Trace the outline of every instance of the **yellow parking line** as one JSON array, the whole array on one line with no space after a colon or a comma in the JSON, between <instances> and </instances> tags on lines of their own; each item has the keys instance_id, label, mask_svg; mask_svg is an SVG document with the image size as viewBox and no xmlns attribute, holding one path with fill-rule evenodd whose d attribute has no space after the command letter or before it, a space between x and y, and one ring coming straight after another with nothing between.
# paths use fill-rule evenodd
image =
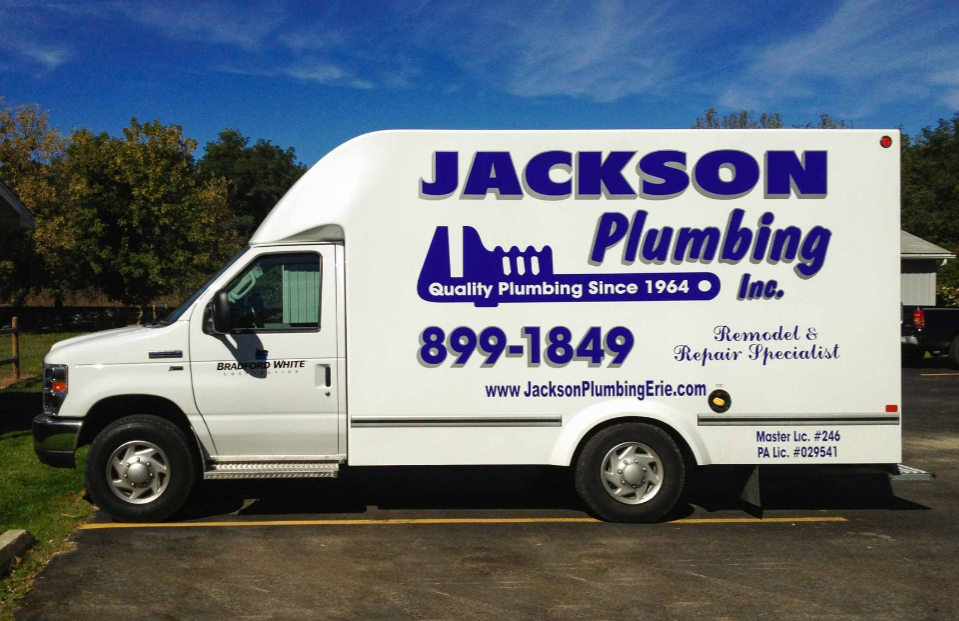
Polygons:
<instances>
[{"instance_id":1,"label":"yellow parking line","mask_svg":"<svg viewBox=\"0 0 959 621\"><path fill-rule=\"evenodd\" d=\"M81 526L81 530L147 528L189 528L279 526L321 526L445 524L474 524L575 523L601 523L593 518L583 517L581 518L462 518L378 519L312 520L255 521L174 522L168 523L91 523ZM667 524L753 523L847 522L845 517L781 517L761 519L753 518L703 518L674 520Z\"/></svg>"},{"instance_id":2,"label":"yellow parking line","mask_svg":"<svg viewBox=\"0 0 959 621\"><path fill-rule=\"evenodd\" d=\"M718 523L785 523L828 522L847 522L847 518L836 516L820 516L818 517L774 517L761 519L755 518L721 518L681 519L668 522L670 524L695 524Z\"/></svg>"},{"instance_id":3,"label":"yellow parking line","mask_svg":"<svg viewBox=\"0 0 959 621\"><path fill-rule=\"evenodd\" d=\"M959 376L959 373L953 373L955 372L951 373L931 373L919 374L923 377L929 377L950 376Z\"/></svg>"}]
</instances>

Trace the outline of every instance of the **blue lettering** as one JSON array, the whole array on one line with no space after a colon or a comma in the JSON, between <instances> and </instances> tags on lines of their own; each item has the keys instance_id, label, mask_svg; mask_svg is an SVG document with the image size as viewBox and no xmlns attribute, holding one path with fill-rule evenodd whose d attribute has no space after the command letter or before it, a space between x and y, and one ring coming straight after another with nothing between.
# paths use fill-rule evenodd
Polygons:
<instances>
[{"instance_id":1,"label":"blue lettering","mask_svg":"<svg viewBox=\"0 0 959 621\"><path fill-rule=\"evenodd\" d=\"M802 244L800 253L800 257L803 262L797 265L795 269L803 276L808 277L814 276L822 267L825 260L831 235L831 231L820 226L815 226L809 232Z\"/></svg>"},{"instance_id":2,"label":"blue lettering","mask_svg":"<svg viewBox=\"0 0 959 621\"><path fill-rule=\"evenodd\" d=\"M787 198L794 187L798 198L824 198L827 194L827 151L803 151L802 162L794 151L767 151L766 156L766 195L770 198Z\"/></svg>"},{"instance_id":3,"label":"blue lettering","mask_svg":"<svg viewBox=\"0 0 959 621\"><path fill-rule=\"evenodd\" d=\"M651 229L645 237L642 250L642 254L644 262L655 262L660 263L665 262L668 257L670 244L672 239L673 231L673 227L664 226L657 235L656 229Z\"/></svg>"},{"instance_id":4,"label":"blue lettering","mask_svg":"<svg viewBox=\"0 0 959 621\"><path fill-rule=\"evenodd\" d=\"M705 195L717 198L734 198L746 195L754 188L758 181L760 172L758 163L752 156L745 152L734 150L718 150L706 154L699 159L694 168L694 177L698 190ZM732 179L727 181L721 178L719 172L723 168L732 168Z\"/></svg>"},{"instance_id":5,"label":"blue lettering","mask_svg":"<svg viewBox=\"0 0 959 621\"><path fill-rule=\"evenodd\" d=\"M797 255L802 234L801 230L797 227L793 226L788 226L783 229L777 231L774 235L769 257L771 261L778 261L782 260L791 261L795 259Z\"/></svg>"},{"instance_id":6,"label":"blue lettering","mask_svg":"<svg viewBox=\"0 0 959 621\"><path fill-rule=\"evenodd\" d=\"M571 172L572 160L572 153L564 151L548 151L539 154L530 159L524 175L529 193L533 195L539 195L543 197L564 197L570 195L572 190L572 179L561 182L554 182L550 177L550 172L554 167L562 166L567 172Z\"/></svg>"},{"instance_id":7,"label":"blue lettering","mask_svg":"<svg viewBox=\"0 0 959 621\"><path fill-rule=\"evenodd\" d=\"M428 182L422 179L420 192L423 197L445 197L451 195L456 189L458 185L458 152L448 152L436 151L433 158L433 182Z\"/></svg>"},{"instance_id":8,"label":"blue lettering","mask_svg":"<svg viewBox=\"0 0 959 621\"><path fill-rule=\"evenodd\" d=\"M741 209L734 209L730 214L725 233L720 256L720 261L733 262L738 262L744 258L747 254L752 241L752 231L741 226L745 211Z\"/></svg>"},{"instance_id":9,"label":"blue lettering","mask_svg":"<svg viewBox=\"0 0 959 621\"><path fill-rule=\"evenodd\" d=\"M631 186L622 175L622 170L634 155L636 151L612 151L603 161L602 152L594 151L578 152L577 194L583 196L600 196L603 192L603 188L611 196L635 197L636 193Z\"/></svg>"},{"instance_id":10,"label":"blue lettering","mask_svg":"<svg viewBox=\"0 0 959 621\"><path fill-rule=\"evenodd\" d=\"M522 176L523 188L509 152L475 152L462 196L468 198L485 197L491 190L499 197L521 197L525 192L540 199L568 198L572 193L574 173L577 195L582 197L635 198L637 193L622 171L635 155L636 151L613 151L604 157L602 151L583 151L576 154L577 171L573 171L573 153L554 149L537 154L528 161ZM765 197L770 198L787 198L794 193L798 198L824 198L827 193L827 151L766 151L765 156ZM692 180L698 192L708 197L722 199L741 197L751 192L759 181L760 166L750 154L736 150L717 150L704 154L693 167ZM673 198L684 193L691 181L687 168L687 153L677 150L659 150L644 155L636 166L639 182L639 197L652 200ZM433 155L432 181L420 178L420 197L425 198L445 198L451 196L459 186L458 151L435 151ZM550 174L558 167L571 176L563 181L554 181Z\"/></svg>"},{"instance_id":11,"label":"blue lettering","mask_svg":"<svg viewBox=\"0 0 959 621\"><path fill-rule=\"evenodd\" d=\"M643 210L637 210L634 215L631 223L629 237L624 252L623 260L627 263L633 263L636 259L638 249L641 236L648 213Z\"/></svg>"},{"instance_id":12,"label":"blue lettering","mask_svg":"<svg viewBox=\"0 0 959 621\"><path fill-rule=\"evenodd\" d=\"M463 195L469 197L483 197L492 190L498 196L522 196L522 190L509 152L477 152L474 158L464 190Z\"/></svg>"},{"instance_id":13,"label":"blue lettering","mask_svg":"<svg viewBox=\"0 0 959 621\"><path fill-rule=\"evenodd\" d=\"M689 179L686 173L686 152L670 150L663 150L647 154L639 161L638 170L641 178L640 187L640 194L642 198L662 199L675 197L683 193L689 185Z\"/></svg>"},{"instance_id":14,"label":"blue lettering","mask_svg":"<svg viewBox=\"0 0 959 621\"><path fill-rule=\"evenodd\" d=\"M774 222L774 215L770 212L765 212L760 218L760 227L756 230L755 241L752 256L754 260L761 261L765 255L770 235L770 231L768 227Z\"/></svg>"},{"instance_id":15,"label":"blue lettering","mask_svg":"<svg viewBox=\"0 0 959 621\"><path fill-rule=\"evenodd\" d=\"M593 247L590 256L590 261L595 264L602 263L607 249L621 241L626 234L630 222L624 214L617 212L606 212L601 216L594 239Z\"/></svg>"}]
</instances>

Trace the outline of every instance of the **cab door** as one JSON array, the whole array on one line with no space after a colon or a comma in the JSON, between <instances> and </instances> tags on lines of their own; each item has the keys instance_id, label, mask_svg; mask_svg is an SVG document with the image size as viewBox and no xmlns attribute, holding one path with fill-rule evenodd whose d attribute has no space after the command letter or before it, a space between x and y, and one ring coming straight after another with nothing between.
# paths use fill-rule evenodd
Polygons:
<instances>
[{"instance_id":1,"label":"cab door","mask_svg":"<svg viewBox=\"0 0 959 621\"><path fill-rule=\"evenodd\" d=\"M338 442L338 357L335 247L331 245L256 248L247 262L223 287L228 293L233 328L229 335L210 334L206 302L196 308L191 319L191 370L196 404L211 433L219 458L253 459L279 456L326 457L345 452ZM206 293L207 303L214 292Z\"/></svg>"}]
</instances>

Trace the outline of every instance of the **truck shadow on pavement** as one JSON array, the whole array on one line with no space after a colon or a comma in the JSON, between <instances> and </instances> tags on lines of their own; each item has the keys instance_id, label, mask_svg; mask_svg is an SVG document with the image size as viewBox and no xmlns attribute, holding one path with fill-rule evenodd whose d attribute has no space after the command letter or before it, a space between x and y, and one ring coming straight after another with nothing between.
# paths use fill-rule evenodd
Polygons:
<instances>
[{"instance_id":1,"label":"truck shadow on pavement","mask_svg":"<svg viewBox=\"0 0 959 621\"><path fill-rule=\"evenodd\" d=\"M435 517L432 512L477 512L486 517L523 517L532 516L579 517L588 511L574 491L570 471L552 467L511 466L461 467L386 467L346 469L339 480L258 480L205 482L193 501L175 519L206 519L228 515L254 517L283 515L293 519L309 516L340 516L372 518L403 517ZM776 467L762 473L763 510L928 510L923 506L896 496L885 474L837 474L812 467ZM716 467L690 473L684 498L664 520L674 520L698 514L742 509L732 467Z\"/></svg>"},{"instance_id":2,"label":"truck shadow on pavement","mask_svg":"<svg viewBox=\"0 0 959 621\"><path fill-rule=\"evenodd\" d=\"M909 369L916 369L920 371L937 372L959 372L959 368L953 365L947 356L930 356L914 362L903 361L902 368L905 375Z\"/></svg>"}]
</instances>

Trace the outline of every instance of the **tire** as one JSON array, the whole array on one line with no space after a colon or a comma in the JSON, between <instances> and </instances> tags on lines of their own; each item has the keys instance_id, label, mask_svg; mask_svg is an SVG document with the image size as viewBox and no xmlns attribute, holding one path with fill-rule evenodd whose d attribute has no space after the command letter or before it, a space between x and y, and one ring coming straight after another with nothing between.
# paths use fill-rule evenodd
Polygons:
<instances>
[{"instance_id":1,"label":"tire","mask_svg":"<svg viewBox=\"0 0 959 621\"><path fill-rule=\"evenodd\" d=\"M672 510L682 494L685 478L685 465L680 449L668 433L658 427L643 423L622 423L603 429L588 440L582 449L575 465L574 481L577 492L593 513L604 520L616 522L647 523L657 521ZM621 468L609 469L611 465L619 466L623 456L628 464L625 471ZM656 472L659 476L658 488L654 481ZM610 481L613 476L618 480Z\"/></svg>"},{"instance_id":2,"label":"tire","mask_svg":"<svg viewBox=\"0 0 959 621\"><path fill-rule=\"evenodd\" d=\"M953 367L959 368L959 336L957 336L952 342L949 347L948 352L948 357Z\"/></svg>"},{"instance_id":3,"label":"tire","mask_svg":"<svg viewBox=\"0 0 959 621\"><path fill-rule=\"evenodd\" d=\"M86 480L88 492L98 507L116 522L156 522L167 519L183 506L190 495L196 480L197 466L188 436L179 428L167 420L151 415L133 415L113 422L96 436L88 453L86 469Z\"/></svg>"}]
</instances>

